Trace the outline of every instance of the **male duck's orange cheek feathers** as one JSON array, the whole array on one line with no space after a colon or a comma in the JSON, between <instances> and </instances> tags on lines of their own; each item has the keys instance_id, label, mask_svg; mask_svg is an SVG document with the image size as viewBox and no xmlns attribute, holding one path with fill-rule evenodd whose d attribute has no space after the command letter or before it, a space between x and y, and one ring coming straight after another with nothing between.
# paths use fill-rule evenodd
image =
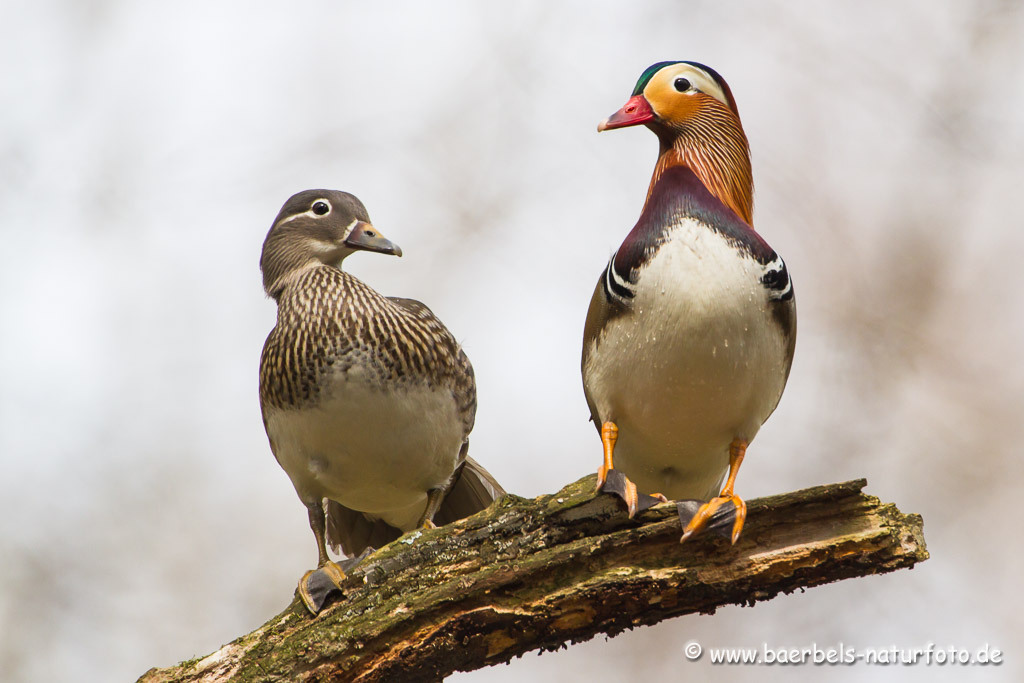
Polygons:
<instances>
[{"instance_id":1,"label":"male duck's orange cheek feathers","mask_svg":"<svg viewBox=\"0 0 1024 683\"><path fill-rule=\"evenodd\" d=\"M650 105L643 95L637 95L630 98L623 107L600 123L598 127L599 132L607 130L632 126L649 122L654 119L654 113Z\"/></svg>"},{"instance_id":2,"label":"male duck's orange cheek feathers","mask_svg":"<svg viewBox=\"0 0 1024 683\"><path fill-rule=\"evenodd\" d=\"M647 87L644 92L645 97L659 121L671 128L678 128L686 125L695 119L704 118L712 111L721 106L718 100L711 95L703 92L696 92L680 93L673 88L668 81L655 79Z\"/></svg>"},{"instance_id":3,"label":"male duck's orange cheek feathers","mask_svg":"<svg viewBox=\"0 0 1024 683\"><path fill-rule=\"evenodd\" d=\"M655 92L651 98L652 107L656 110L658 119L671 128L677 128L685 125L692 120L701 116L705 103L705 98L711 97L703 94L677 95L666 97L657 97Z\"/></svg>"}]
</instances>

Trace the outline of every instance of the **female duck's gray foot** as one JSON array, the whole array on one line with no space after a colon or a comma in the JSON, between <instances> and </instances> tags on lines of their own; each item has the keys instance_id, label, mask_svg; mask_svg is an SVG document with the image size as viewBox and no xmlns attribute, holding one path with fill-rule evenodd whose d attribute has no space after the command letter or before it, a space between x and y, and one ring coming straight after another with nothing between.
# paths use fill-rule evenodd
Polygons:
<instances>
[{"instance_id":1,"label":"female duck's gray foot","mask_svg":"<svg viewBox=\"0 0 1024 683\"><path fill-rule=\"evenodd\" d=\"M299 581L298 590L299 595L306 607L314 616L319 613L332 595L343 592L342 585L347 576L346 572L354 568L375 551L374 547L367 547L357 557L345 559L338 562L329 561L314 570L307 571Z\"/></svg>"},{"instance_id":2,"label":"female duck's gray foot","mask_svg":"<svg viewBox=\"0 0 1024 683\"><path fill-rule=\"evenodd\" d=\"M329 561L317 569L307 571L298 582L298 594L309 611L315 616L322 610L331 594L337 591L341 592L341 586L346 576L341 567L333 561Z\"/></svg>"}]
</instances>

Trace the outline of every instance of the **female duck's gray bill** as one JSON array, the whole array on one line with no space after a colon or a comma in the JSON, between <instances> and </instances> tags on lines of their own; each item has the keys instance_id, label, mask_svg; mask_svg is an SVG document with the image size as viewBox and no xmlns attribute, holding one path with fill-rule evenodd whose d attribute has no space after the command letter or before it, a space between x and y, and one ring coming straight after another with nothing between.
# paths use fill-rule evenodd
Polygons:
<instances>
[{"instance_id":1,"label":"female duck's gray bill","mask_svg":"<svg viewBox=\"0 0 1024 683\"><path fill-rule=\"evenodd\" d=\"M359 220L352 229L345 241L346 245L352 248L394 255L401 257L403 252L400 247L383 236L369 223Z\"/></svg>"}]
</instances>

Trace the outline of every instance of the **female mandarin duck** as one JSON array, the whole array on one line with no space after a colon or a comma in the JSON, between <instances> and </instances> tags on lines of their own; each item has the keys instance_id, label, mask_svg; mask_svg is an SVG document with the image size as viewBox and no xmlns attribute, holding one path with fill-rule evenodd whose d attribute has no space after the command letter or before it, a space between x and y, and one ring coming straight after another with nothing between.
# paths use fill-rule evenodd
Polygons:
<instances>
[{"instance_id":1,"label":"female mandarin duck","mask_svg":"<svg viewBox=\"0 0 1024 683\"><path fill-rule=\"evenodd\" d=\"M475 378L470 361L452 334L426 305L411 299L384 296L341 268L343 260L358 250L401 256L402 251L374 228L363 204L349 192L310 190L296 194L284 204L266 238L260 262L266 292L278 302L277 323L265 342L260 364L260 404L271 448L305 506L318 549L318 570L306 572L299 583L299 596L314 615L321 609L326 593L316 587L319 573L338 588L344 575L343 568L328 559L327 544L353 556L398 538L405 531L448 523L483 509L505 492L490 474L466 454L477 407Z\"/></svg>"},{"instance_id":2,"label":"female mandarin duck","mask_svg":"<svg viewBox=\"0 0 1024 683\"><path fill-rule=\"evenodd\" d=\"M736 506L731 542L738 540L746 516L746 504L734 492L735 479L748 445L781 399L794 353L796 326L794 291L784 262L752 227L752 177L748 144L730 88L717 72L696 62L660 62L643 72L627 104L599 125L599 131L644 124L659 137L660 152L640 218L610 260L594 292L585 324L582 369L586 398L604 444L604 463L597 473L601 489L614 462L627 477L624 495L632 516L637 511L638 490L661 491L655 496L707 500L687 523L681 542L705 527L713 513L729 501Z\"/></svg>"}]
</instances>

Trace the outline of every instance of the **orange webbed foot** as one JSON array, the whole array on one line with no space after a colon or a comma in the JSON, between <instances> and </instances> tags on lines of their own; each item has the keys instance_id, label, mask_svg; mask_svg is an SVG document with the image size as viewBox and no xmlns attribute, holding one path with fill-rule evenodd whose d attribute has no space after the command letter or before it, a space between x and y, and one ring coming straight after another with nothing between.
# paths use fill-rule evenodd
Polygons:
<instances>
[{"instance_id":1,"label":"orange webbed foot","mask_svg":"<svg viewBox=\"0 0 1024 683\"><path fill-rule=\"evenodd\" d=\"M706 528L713 517L719 517L727 511L722 507L728 503L733 505L734 515L731 536L731 543L735 544L739 538L745 521L747 512L746 503L738 496L734 494L735 480L744 457L748 442L738 438L732 441L729 447L729 472L725 483L719 495L701 506L686 524L680 543L684 542L693 535ZM682 522L682 511L680 507L680 517Z\"/></svg>"},{"instance_id":2,"label":"orange webbed foot","mask_svg":"<svg viewBox=\"0 0 1024 683\"><path fill-rule=\"evenodd\" d=\"M651 507L659 502L667 502L667 498L661 494L650 496L643 494L639 494L635 484L619 471L614 469L613 460L614 450L618 435L618 426L609 421L602 424L601 433L604 456L604 460L597 473L597 485L595 491L613 494L621 498L627 505L629 517L633 518L637 513Z\"/></svg>"},{"instance_id":3,"label":"orange webbed foot","mask_svg":"<svg viewBox=\"0 0 1024 683\"><path fill-rule=\"evenodd\" d=\"M732 530L730 536L732 545L737 542L741 534L746 517L746 504L738 495L732 494L724 496L719 496L701 505L697 511L686 524L680 543L684 542L693 535L700 532L709 526L709 522L714 518L724 515L733 515ZM733 505L731 510L725 506L730 503Z\"/></svg>"},{"instance_id":4,"label":"orange webbed foot","mask_svg":"<svg viewBox=\"0 0 1024 683\"><path fill-rule=\"evenodd\" d=\"M619 497L626 503L630 519L634 517L640 509L641 496L638 492L636 485L620 471L615 469L606 471L604 479L598 487L598 492L608 493ZM646 505L643 509L651 506ZM598 477L601 478L601 472Z\"/></svg>"}]
</instances>

